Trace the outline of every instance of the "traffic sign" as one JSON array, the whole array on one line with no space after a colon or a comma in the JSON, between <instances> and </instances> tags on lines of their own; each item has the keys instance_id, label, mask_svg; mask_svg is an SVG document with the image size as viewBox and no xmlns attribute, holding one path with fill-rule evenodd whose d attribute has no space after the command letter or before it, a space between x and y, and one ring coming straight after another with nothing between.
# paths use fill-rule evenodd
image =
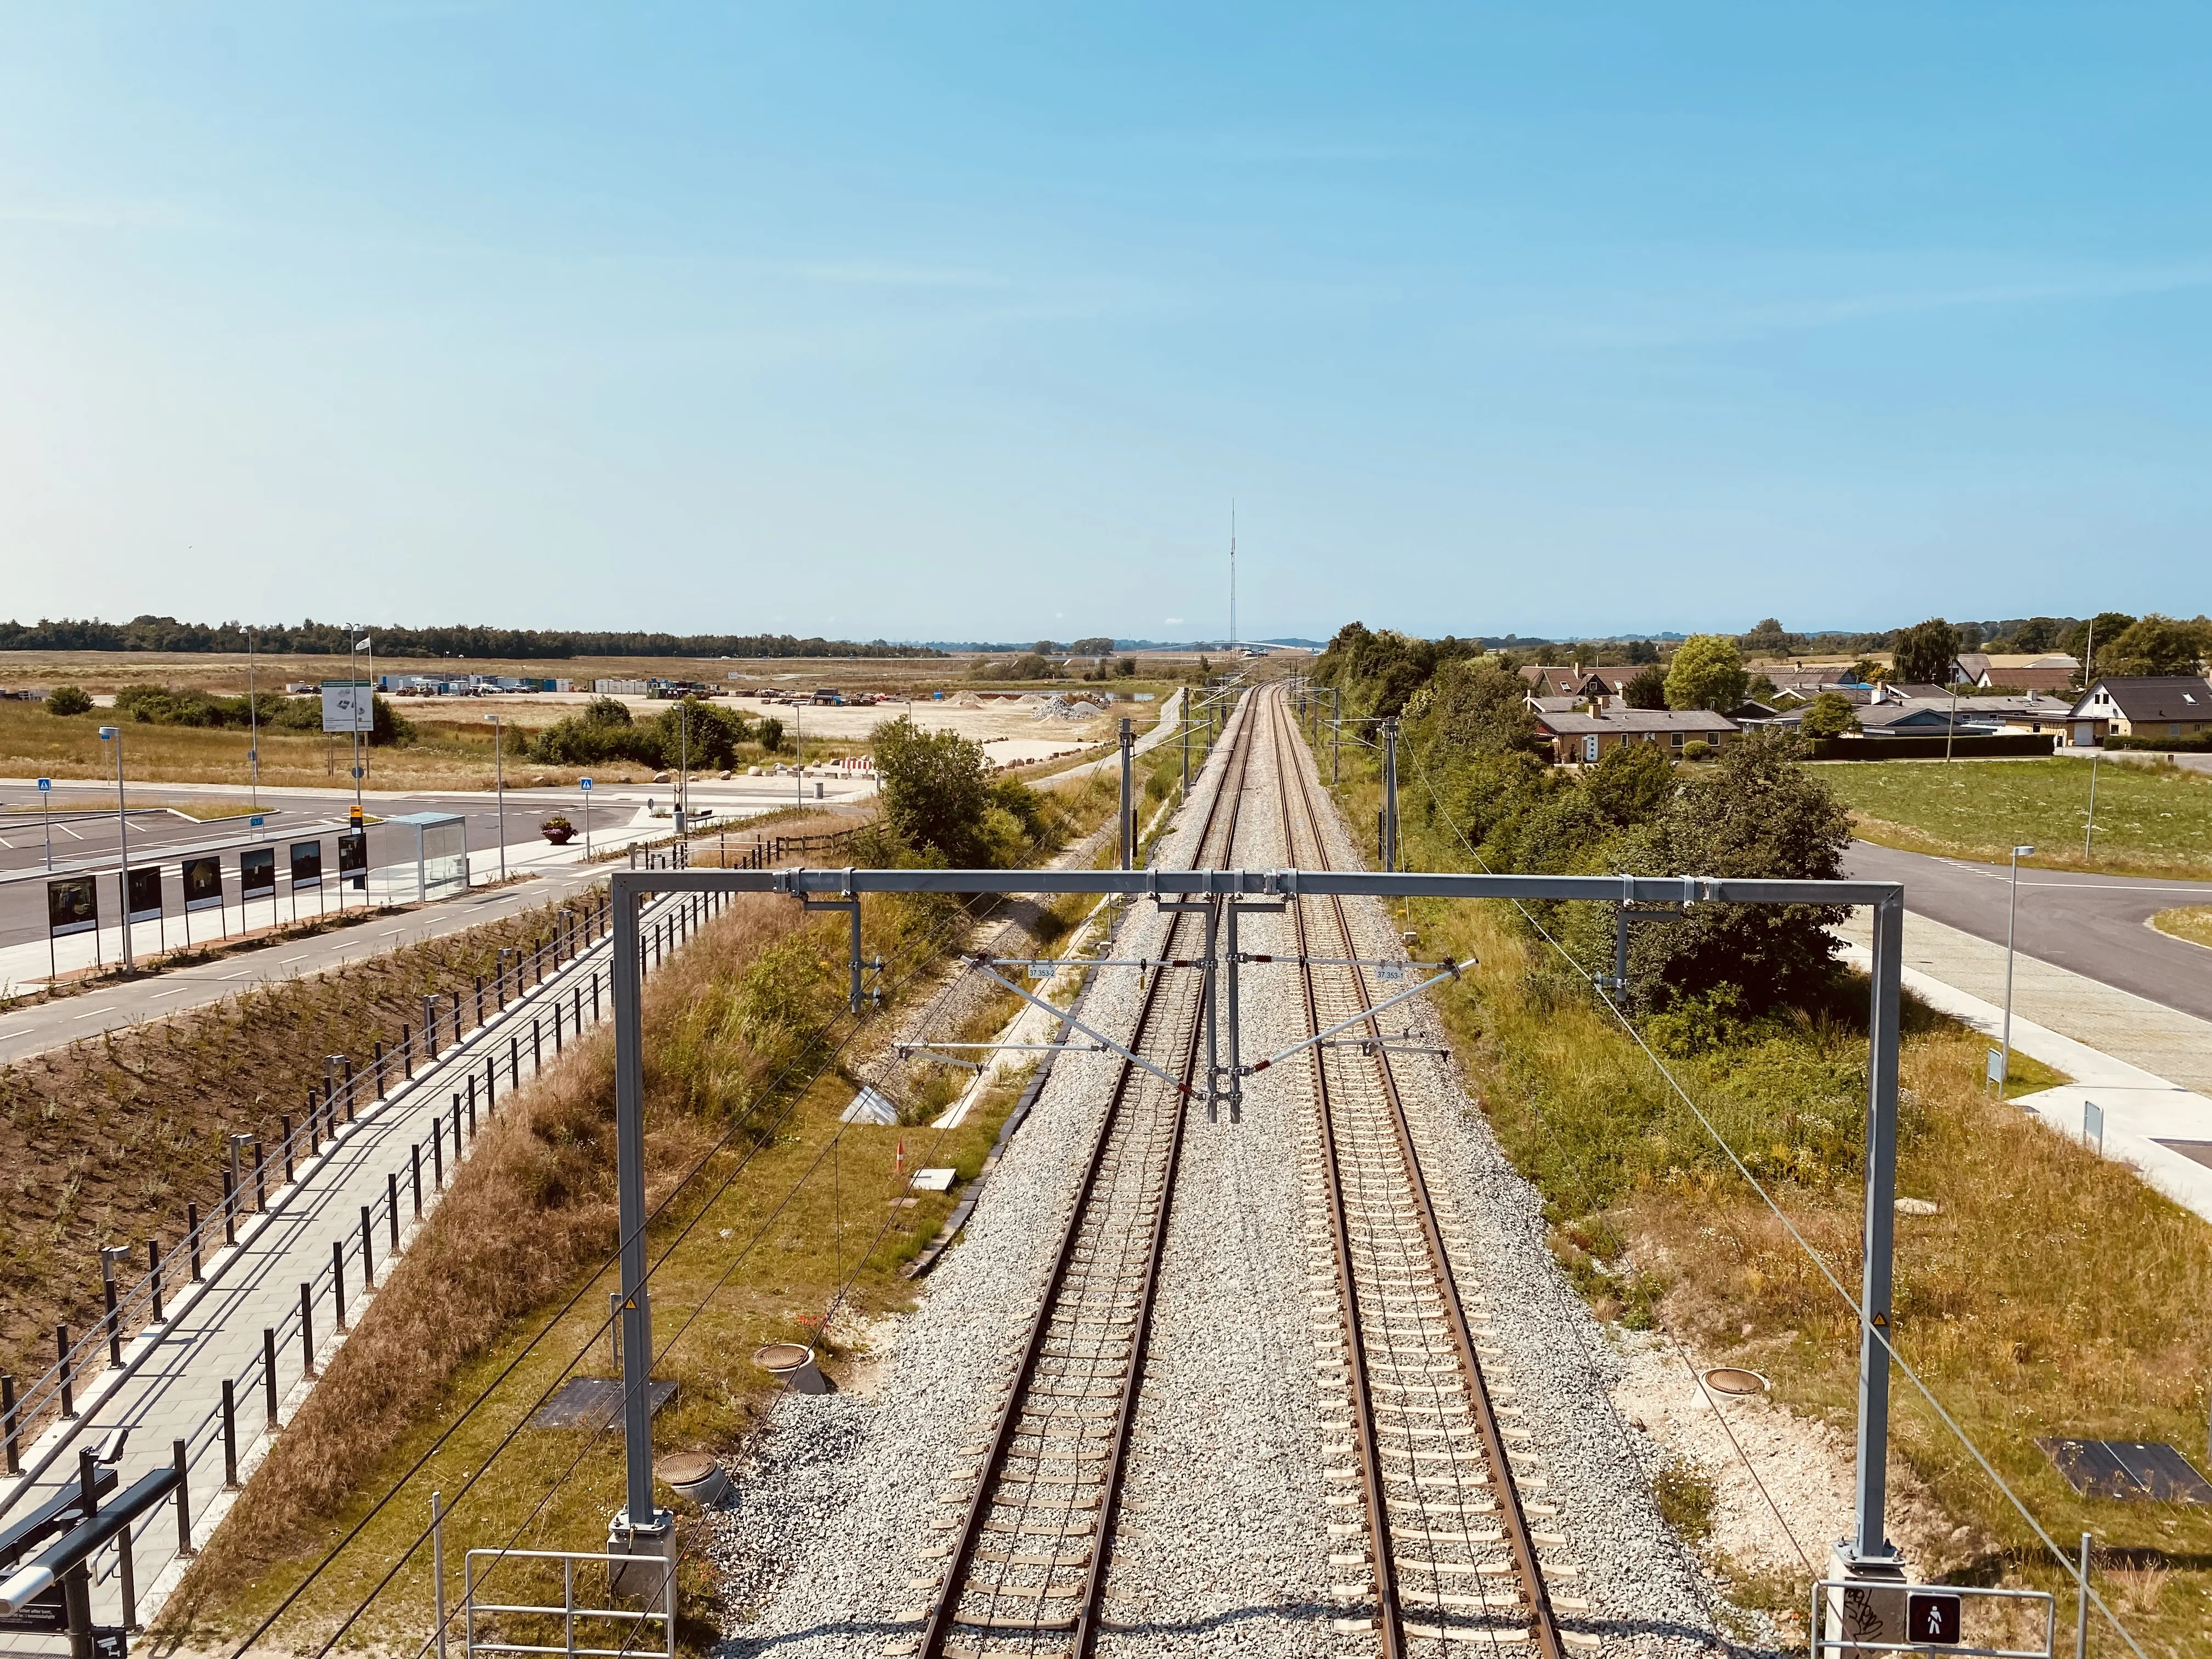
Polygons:
<instances>
[{"instance_id":1,"label":"traffic sign","mask_svg":"<svg viewBox=\"0 0 2212 1659\"><path fill-rule=\"evenodd\" d=\"M593 781L592 778L586 776L580 778L580 787L586 792L589 792L593 787Z\"/></svg>"},{"instance_id":2,"label":"traffic sign","mask_svg":"<svg viewBox=\"0 0 2212 1659\"><path fill-rule=\"evenodd\" d=\"M42 777L37 780L37 787L41 793L51 793L52 787L52 779L47 777Z\"/></svg>"}]
</instances>

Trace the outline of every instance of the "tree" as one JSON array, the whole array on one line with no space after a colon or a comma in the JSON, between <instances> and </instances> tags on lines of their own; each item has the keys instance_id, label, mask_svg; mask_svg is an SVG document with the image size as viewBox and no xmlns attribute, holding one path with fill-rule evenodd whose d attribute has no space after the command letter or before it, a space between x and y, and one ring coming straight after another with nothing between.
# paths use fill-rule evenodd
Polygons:
<instances>
[{"instance_id":1,"label":"tree","mask_svg":"<svg viewBox=\"0 0 2212 1659\"><path fill-rule=\"evenodd\" d=\"M1070 654L1079 656L1104 656L1113 653L1114 642L1110 637L1093 636L1074 641L1068 648ZM1045 642L1038 647L1041 652L1049 652L1049 642Z\"/></svg>"},{"instance_id":2,"label":"tree","mask_svg":"<svg viewBox=\"0 0 2212 1659\"><path fill-rule=\"evenodd\" d=\"M749 723L737 711L720 708L696 697L686 697L670 706L654 720L653 732L658 744L659 764L674 768L683 760L693 769L720 769L734 766L736 745L749 740L752 734Z\"/></svg>"},{"instance_id":3,"label":"tree","mask_svg":"<svg viewBox=\"0 0 2212 1659\"><path fill-rule=\"evenodd\" d=\"M1794 655L1796 647L1800 642L1796 637L1784 630L1778 618L1769 617L1759 621L1741 640L1744 648L1757 655L1769 657Z\"/></svg>"},{"instance_id":4,"label":"tree","mask_svg":"<svg viewBox=\"0 0 2212 1659\"><path fill-rule=\"evenodd\" d=\"M2125 629L2112 641L2109 650L2100 644L2098 653L2099 673L2122 676L2168 676L2193 674L2205 643L2197 626L2150 612Z\"/></svg>"},{"instance_id":5,"label":"tree","mask_svg":"<svg viewBox=\"0 0 2212 1659\"><path fill-rule=\"evenodd\" d=\"M1492 658L1455 659L1441 667L1407 708L1407 720L1414 742L1448 757L1456 752L1498 755L1533 750L1539 745L1534 720L1527 706L1527 684Z\"/></svg>"},{"instance_id":6,"label":"tree","mask_svg":"<svg viewBox=\"0 0 2212 1659\"><path fill-rule=\"evenodd\" d=\"M1704 709L1723 712L1740 704L1747 694L1749 678L1735 641L1726 635L1694 635L1688 637L1676 653L1665 681L1667 705L1677 710Z\"/></svg>"},{"instance_id":7,"label":"tree","mask_svg":"<svg viewBox=\"0 0 2212 1659\"><path fill-rule=\"evenodd\" d=\"M1945 620L1938 617L1899 631L1893 641L1893 656L1897 682L1910 684L1948 684L1951 678L1951 665L1959 649L1958 632Z\"/></svg>"},{"instance_id":8,"label":"tree","mask_svg":"<svg viewBox=\"0 0 2212 1659\"><path fill-rule=\"evenodd\" d=\"M1694 872L1727 878L1836 879L1850 839L1849 813L1817 777L1796 762L1802 746L1777 733L1751 732L1729 745L1670 798L1658 819L1641 836L1628 866L1638 873ZM1838 942L1829 930L1849 917L1846 905L1699 904L1688 908L1678 925L1638 929L1631 951L1638 998L1645 1007L1661 1007L1727 986L1737 987L1736 1004L1749 1013L1812 1001L1831 977Z\"/></svg>"},{"instance_id":9,"label":"tree","mask_svg":"<svg viewBox=\"0 0 2212 1659\"><path fill-rule=\"evenodd\" d=\"M1655 665L1661 661L1657 646L1650 640L1635 640L1628 642L1626 647L1625 660L1630 665Z\"/></svg>"},{"instance_id":10,"label":"tree","mask_svg":"<svg viewBox=\"0 0 2212 1659\"><path fill-rule=\"evenodd\" d=\"M2136 618L2127 613L2104 611L2087 622L2077 623L2065 631L2063 651L2075 657L2082 665L2076 676L2077 684L2082 684L2082 675L2098 675L2110 672L2106 666L2108 647L2133 625Z\"/></svg>"},{"instance_id":11,"label":"tree","mask_svg":"<svg viewBox=\"0 0 2212 1659\"><path fill-rule=\"evenodd\" d=\"M629 707L617 698L610 696L598 696L584 707L580 717L586 722L597 725L626 726L632 724L632 715Z\"/></svg>"},{"instance_id":12,"label":"tree","mask_svg":"<svg viewBox=\"0 0 2212 1659\"><path fill-rule=\"evenodd\" d=\"M1674 770L1666 752L1656 744L1621 744L1606 752L1597 765L1583 773L1579 784L1602 817L1614 827L1627 828L1645 823L1656 816L1676 787Z\"/></svg>"},{"instance_id":13,"label":"tree","mask_svg":"<svg viewBox=\"0 0 2212 1659\"><path fill-rule=\"evenodd\" d=\"M781 751L785 731L783 722L777 717L766 717L762 720L757 729L757 738L763 750L771 754Z\"/></svg>"},{"instance_id":14,"label":"tree","mask_svg":"<svg viewBox=\"0 0 2212 1659\"><path fill-rule=\"evenodd\" d=\"M1623 684L1620 693L1629 708L1653 711L1668 708L1666 673L1654 662Z\"/></svg>"},{"instance_id":15,"label":"tree","mask_svg":"<svg viewBox=\"0 0 2212 1659\"><path fill-rule=\"evenodd\" d=\"M1887 671L1873 659L1862 657L1852 663L1847 672L1845 683L1863 685L1871 684L1887 677Z\"/></svg>"},{"instance_id":16,"label":"tree","mask_svg":"<svg viewBox=\"0 0 2212 1659\"><path fill-rule=\"evenodd\" d=\"M54 689L46 698L46 707L49 713L56 715L72 716L87 712L94 707L92 698L78 686L65 684Z\"/></svg>"},{"instance_id":17,"label":"tree","mask_svg":"<svg viewBox=\"0 0 2212 1659\"><path fill-rule=\"evenodd\" d=\"M988 860L985 817L992 804L988 763L981 747L953 732L928 731L904 716L876 727L872 738L885 822L908 847L939 853L951 867L975 867Z\"/></svg>"},{"instance_id":18,"label":"tree","mask_svg":"<svg viewBox=\"0 0 2212 1659\"><path fill-rule=\"evenodd\" d=\"M1030 654L1040 656L1050 656L1058 652L1059 647L1053 641L1048 639L1036 641L1030 649Z\"/></svg>"},{"instance_id":19,"label":"tree","mask_svg":"<svg viewBox=\"0 0 2212 1659\"><path fill-rule=\"evenodd\" d=\"M1855 707L1849 698L1838 692L1822 692L1816 696L1803 714L1801 728L1804 736L1810 738L1833 738L1858 730L1859 725Z\"/></svg>"}]
</instances>

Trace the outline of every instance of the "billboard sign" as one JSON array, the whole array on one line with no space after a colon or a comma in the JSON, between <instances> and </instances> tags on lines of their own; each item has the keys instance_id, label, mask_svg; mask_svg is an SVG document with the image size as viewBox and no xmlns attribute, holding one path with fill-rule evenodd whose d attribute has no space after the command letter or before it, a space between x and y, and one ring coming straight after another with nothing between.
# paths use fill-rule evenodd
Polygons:
<instances>
[{"instance_id":1,"label":"billboard sign","mask_svg":"<svg viewBox=\"0 0 2212 1659\"><path fill-rule=\"evenodd\" d=\"M291 881L295 890L320 887L322 877L322 854L319 841L291 843L289 850Z\"/></svg>"},{"instance_id":2,"label":"billboard sign","mask_svg":"<svg viewBox=\"0 0 2212 1659\"><path fill-rule=\"evenodd\" d=\"M322 729L326 732L373 732L374 725L373 684L366 680L326 680L320 683L323 709Z\"/></svg>"},{"instance_id":3,"label":"billboard sign","mask_svg":"<svg viewBox=\"0 0 2212 1659\"><path fill-rule=\"evenodd\" d=\"M240 863L241 900L250 896L273 896L276 884L273 848L248 848L240 854Z\"/></svg>"},{"instance_id":4,"label":"billboard sign","mask_svg":"<svg viewBox=\"0 0 2212 1659\"><path fill-rule=\"evenodd\" d=\"M160 920L162 915L162 900L160 867L156 866L129 869L127 872L128 920L132 922Z\"/></svg>"},{"instance_id":5,"label":"billboard sign","mask_svg":"<svg viewBox=\"0 0 2212 1659\"><path fill-rule=\"evenodd\" d=\"M223 901L220 857L211 855L184 860L182 866L184 908L188 913L221 906Z\"/></svg>"},{"instance_id":6,"label":"billboard sign","mask_svg":"<svg viewBox=\"0 0 2212 1659\"><path fill-rule=\"evenodd\" d=\"M88 875L49 880L47 886L50 935L56 939L96 929L99 924L96 882Z\"/></svg>"},{"instance_id":7,"label":"billboard sign","mask_svg":"<svg viewBox=\"0 0 2212 1659\"><path fill-rule=\"evenodd\" d=\"M357 890L365 890L368 868L368 838L365 830L357 830L340 835L337 839L338 868L341 883L353 887Z\"/></svg>"}]
</instances>

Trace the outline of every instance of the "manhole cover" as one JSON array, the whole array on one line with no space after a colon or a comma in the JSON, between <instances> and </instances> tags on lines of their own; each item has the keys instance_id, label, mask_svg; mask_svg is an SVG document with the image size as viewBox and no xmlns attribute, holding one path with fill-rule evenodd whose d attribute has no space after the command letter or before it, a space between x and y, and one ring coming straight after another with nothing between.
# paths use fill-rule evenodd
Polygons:
<instances>
[{"instance_id":1,"label":"manhole cover","mask_svg":"<svg viewBox=\"0 0 2212 1659\"><path fill-rule=\"evenodd\" d=\"M1711 1370L1705 1373L1705 1379L1708 1386L1717 1393L1732 1395L1753 1395L1765 1392L1768 1386L1767 1380L1760 1374L1741 1368L1723 1367Z\"/></svg>"}]
</instances>

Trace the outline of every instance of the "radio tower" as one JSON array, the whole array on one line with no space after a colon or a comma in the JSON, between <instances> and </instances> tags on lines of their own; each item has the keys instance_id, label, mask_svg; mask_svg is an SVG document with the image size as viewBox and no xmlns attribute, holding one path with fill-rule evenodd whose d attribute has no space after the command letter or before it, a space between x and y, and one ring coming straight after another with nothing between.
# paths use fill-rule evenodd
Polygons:
<instances>
[{"instance_id":1,"label":"radio tower","mask_svg":"<svg viewBox=\"0 0 2212 1659\"><path fill-rule=\"evenodd\" d=\"M1230 550L1230 626L1229 648L1233 654L1237 646L1237 635L1236 617L1236 507L1232 498L1231 511L1231 531Z\"/></svg>"}]
</instances>

